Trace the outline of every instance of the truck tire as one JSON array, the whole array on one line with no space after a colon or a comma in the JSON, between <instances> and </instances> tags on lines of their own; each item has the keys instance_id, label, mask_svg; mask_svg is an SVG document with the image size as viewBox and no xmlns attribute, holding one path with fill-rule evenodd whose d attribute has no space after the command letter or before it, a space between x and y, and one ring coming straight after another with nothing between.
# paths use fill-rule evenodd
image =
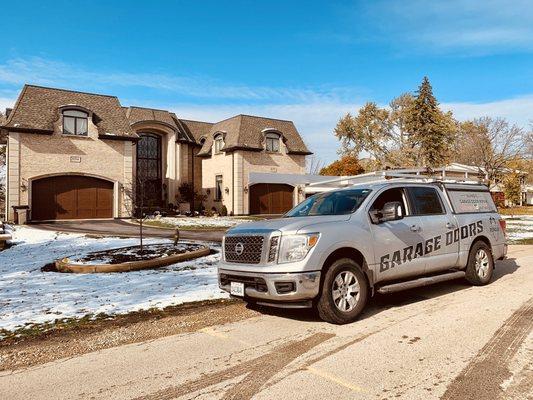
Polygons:
<instances>
[{"instance_id":1,"label":"truck tire","mask_svg":"<svg viewBox=\"0 0 533 400\"><path fill-rule=\"evenodd\" d=\"M366 282L366 278L360 267L356 262L349 258L343 258L334 262L327 271L324 277L322 285L322 290L316 306L319 315L321 319L327 322L337 324L346 324L354 321L366 305L368 293L368 287Z\"/></svg>"},{"instance_id":2,"label":"truck tire","mask_svg":"<svg viewBox=\"0 0 533 400\"><path fill-rule=\"evenodd\" d=\"M476 241L470 250L466 272L466 278L468 282L474 285L479 286L485 285L489 283L492 277L494 268L494 261L490 247L484 241Z\"/></svg>"}]
</instances>

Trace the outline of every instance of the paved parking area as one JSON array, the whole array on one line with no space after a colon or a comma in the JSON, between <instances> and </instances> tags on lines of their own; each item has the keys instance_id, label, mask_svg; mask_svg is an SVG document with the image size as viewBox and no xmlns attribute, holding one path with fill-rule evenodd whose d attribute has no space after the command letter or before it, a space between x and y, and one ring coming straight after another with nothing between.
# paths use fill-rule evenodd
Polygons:
<instances>
[{"instance_id":1,"label":"paved parking area","mask_svg":"<svg viewBox=\"0 0 533 400\"><path fill-rule=\"evenodd\" d=\"M494 281L486 287L471 287L461 280L375 298L359 321L346 326L335 326L318 321L313 313L298 311L274 311L233 323L215 325L192 332L106 349L21 370L0 372L0 398L19 399L229 399L398 399L527 399L533 391L533 246L511 246L508 260L498 262Z\"/></svg>"},{"instance_id":2,"label":"paved parking area","mask_svg":"<svg viewBox=\"0 0 533 400\"><path fill-rule=\"evenodd\" d=\"M69 221L60 221L34 224L33 227L41 229L64 232L89 234L110 236L139 237L139 226L132 223L117 219L115 220L87 220L81 221L77 220ZM211 241L221 242L224 230L217 231L211 230L180 230L180 237L185 239ZM170 229L147 227L143 227L143 234L149 237L173 238L174 234L174 230Z\"/></svg>"}]
</instances>

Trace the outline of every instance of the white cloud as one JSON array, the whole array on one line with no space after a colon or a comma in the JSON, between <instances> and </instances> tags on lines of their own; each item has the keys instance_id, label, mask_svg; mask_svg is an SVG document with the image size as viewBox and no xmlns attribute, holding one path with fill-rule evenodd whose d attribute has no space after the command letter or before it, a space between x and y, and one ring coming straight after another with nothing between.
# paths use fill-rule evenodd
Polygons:
<instances>
[{"instance_id":1,"label":"white cloud","mask_svg":"<svg viewBox=\"0 0 533 400\"><path fill-rule=\"evenodd\" d=\"M364 12L365 17L373 23L377 29L375 40L392 41L401 51L423 50L427 52L462 52L482 54L517 51L533 51L533 9L529 0L487 0L483 1L461 0L434 1L416 0L395 1L391 0L368 2L359 13ZM408 42L412 46L405 46Z\"/></svg>"},{"instance_id":2,"label":"white cloud","mask_svg":"<svg viewBox=\"0 0 533 400\"><path fill-rule=\"evenodd\" d=\"M462 120L482 117L483 116L500 117L505 118L523 128L527 128L529 123L533 122L533 95L511 98L491 102L479 103L460 102L454 103L444 103L441 105L443 109L452 111L457 119Z\"/></svg>"},{"instance_id":3,"label":"white cloud","mask_svg":"<svg viewBox=\"0 0 533 400\"><path fill-rule=\"evenodd\" d=\"M26 83L31 83L50 86L58 86L71 87L74 81L78 90L106 90L119 87L133 87L160 90L178 94L182 97L221 99L233 101L243 100L260 102L267 101L331 101L348 94L353 95L353 91L345 88L321 87L307 88L252 86L237 84L226 84L211 78L198 76L189 77L156 73L141 73L102 71L96 72L74 65L45 59L37 57L12 59L0 65L0 83L11 85L22 85Z\"/></svg>"},{"instance_id":4,"label":"white cloud","mask_svg":"<svg viewBox=\"0 0 533 400\"><path fill-rule=\"evenodd\" d=\"M12 98L8 98L0 97L0 110L3 114L4 113L6 108L11 108L14 106L16 99Z\"/></svg>"}]
</instances>

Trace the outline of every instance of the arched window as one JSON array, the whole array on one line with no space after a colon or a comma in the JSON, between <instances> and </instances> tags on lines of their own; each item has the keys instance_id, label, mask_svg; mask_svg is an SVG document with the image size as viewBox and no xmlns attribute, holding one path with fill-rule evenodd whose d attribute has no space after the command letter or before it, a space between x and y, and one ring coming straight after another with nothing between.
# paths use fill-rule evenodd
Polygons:
<instances>
[{"instance_id":1,"label":"arched window","mask_svg":"<svg viewBox=\"0 0 533 400\"><path fill-rule=\"evenodd\" d=\"M221 153L222 149L224 145L223 138L222 134L219 134L214 137L214 153L217 154Z\"/></svg>"},{"instance_id":2,"label":"arched window","mask_svg":"<svg viewBox=\"0 0 533 400\"><path fill-rule=\"evenodd\" d=\"M72 110L64 110L62 114L63 114L63 133L65 134L87 136L88 134L88 113L78 110L70 109Z\"/></svg>"},{"instance_id":3,"label":"arched window","mask_svg":"<svg viewBox=\"0 0 533 400\"><path fill-rule=\"evenodd\" d=\"M279 152L280 150L280 135L276 133L268 133L265 135L266 145L266 151L269 152Z\"/></svg>"}]
</instances>

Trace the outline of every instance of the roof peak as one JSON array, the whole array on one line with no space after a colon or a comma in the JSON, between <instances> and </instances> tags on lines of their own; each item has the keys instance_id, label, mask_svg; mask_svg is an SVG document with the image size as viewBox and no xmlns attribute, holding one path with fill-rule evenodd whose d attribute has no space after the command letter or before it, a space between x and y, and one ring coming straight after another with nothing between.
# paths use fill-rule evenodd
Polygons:
<instances>
[{"instance_id":1,"label":"roof peak","mask_svg":"<svg viewBox=\"0 0 533 400\"><path fill-rule=\"evenodd\" d=\"M24 88L28 88L30 87L34 88L52 90L65 92L72 93L86 94L88 95L106 97L118 99L118 97L113 95L109 95L90 92L81 91L66 89L54 87L44 86L32 84L26 84L25 83Z\"/></svg>"},{"instance_id":2,"label":"roof peak","mask_svg":"<svg viewBox=\"0 0 533 400\"><path fill-rule=\"evenodd\" d=\"M172 114L173 113L167 110L155 108L148 107L136 106L130 106L126 108L133 108L149 110L154 111L159 111L166 112L170 114Z\"/></svg>"},{"instance_id":3,"label":"roof peak","mask_svg":"<svg viewBox=\"0 0 533 400\"><path fill-rule=\"evenodd\" d=\"M184 118L177 118L181 121L192 122L202 123L207 124L213 125L216 123L211 122L196 120Z\"/></svg>"}]
</instances>

